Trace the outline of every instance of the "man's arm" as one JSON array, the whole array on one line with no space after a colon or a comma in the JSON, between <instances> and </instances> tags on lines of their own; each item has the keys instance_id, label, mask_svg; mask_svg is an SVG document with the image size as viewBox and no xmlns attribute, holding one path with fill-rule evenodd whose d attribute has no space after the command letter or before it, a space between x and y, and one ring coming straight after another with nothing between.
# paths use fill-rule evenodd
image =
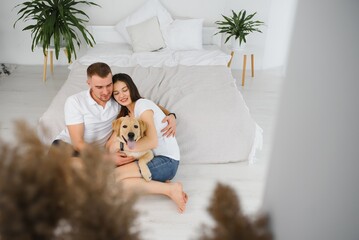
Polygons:
<instances>
[{"instance_id":1,"label":"man's arm","mask_svg":"<svg viewBox=\"0 0 359 240\"><path fill-rule=\"evenodd\" d=\"M127 156L124 152L117 152L112 154L113 161L114 161L116 166L119 166L127 164L132 162L136 159L135 158L131 156Z\"/></svg>"},{"instance_id":2,"label":"man's arm","mask_svg":"<svg viewBox=\"0 0 359 240\"><path fill-rule=\"evenodd\" d=\"M162 135L168 137L172 136L175 136L176 132L176 118L175 114L174 114L170 112L165 108L162 106L158 104L157 104L158 106L163 112L166 116L162 121L163 123L166 122L169 124L163 129L160 131L164 134Z\"/></svg>"},{"instance_id":3,"label":"man's arm","mask_svg":"<svg viewBox=\"0 0 359 240\"><path fill-rule=\"evenodd\" d=\"M86 144L84 140L85 125L84 124L84 117L81 105L80 104L83 100L81 93L78 93L67 98L64 107L64 112L65 122L73 148L77 151L79 151L83 150Z\"/></svg>"},{"instance_id":4,"label":"man's arm","mask_svg":"<svg viewBox=\"0 0 359 240\"><path fill-rule=\"evenodd\" d=\"M84 140L84 125L83 123L79 123L81 124L67 125L67 126L71 140L73 146L76 151L80 151L84 148L86 144Z\"/></svg>"},{"instance_id":5,"label":"man's arm","mask_svg":"<svg viewBox=\"0 0 359 240\"><path fill-rule=\"evenodd\" d=\"M170 113L167 109L162 106L158 104L157 103L158 106L163 112L166 116L170 114Z\"/></svg>"}]
</instances>

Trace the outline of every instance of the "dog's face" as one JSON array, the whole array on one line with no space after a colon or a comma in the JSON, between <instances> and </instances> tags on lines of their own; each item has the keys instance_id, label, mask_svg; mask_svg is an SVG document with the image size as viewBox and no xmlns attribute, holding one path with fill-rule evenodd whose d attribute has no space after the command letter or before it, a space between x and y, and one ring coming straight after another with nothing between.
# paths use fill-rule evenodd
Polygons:
<instances>
[{"instance_id":1,"label":"dog's face","mask_svg":"<svg viewBox=\"0 0 359 240\"><path fill-rule=\"evenodd\" d=\"M142 120L125 116L127 117L122 117L114 121L112 125L115 133L119 140L126 143L127 144L133 143L137 141L142 137L143 137L146 130L146 126L144 122Z\"/></svg>"}]
</instances>

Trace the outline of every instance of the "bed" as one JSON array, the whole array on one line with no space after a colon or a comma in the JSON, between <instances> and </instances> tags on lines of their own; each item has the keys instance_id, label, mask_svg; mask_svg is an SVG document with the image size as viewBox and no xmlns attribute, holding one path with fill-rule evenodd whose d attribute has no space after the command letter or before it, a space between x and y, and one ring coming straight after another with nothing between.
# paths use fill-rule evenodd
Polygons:
<instances>
[{"instance_id":1,"label":"bed","mask_svg":"<svg viewBox=\"0 0 359 240\"><path fill-rule=\"evenodd\" d=\"M235 185L243 179L248 182L255 178L252 174L250 165L253 161L256 149L261 148L262 138L262 131L251 116L248 108L241 94L238 90L230 69L226 66L231 56L221 50L221 41L220 36L214 34L216 29L212 27L203 27L201 22L200 27L200 46L193 43L192 48L182 46L188 39L184 38L178 43L171 43L178 48L162 47L155 51L142 51L127 42L125 37L119 33L119 26L89 26L89 30L95 38L97 44L76 61L70 65L70 72L68 78L39 120L39 126L43 126L47 129L46 133L39 128L40 137L44 143L50 144L56 135L65 127L63 111L64 102L67 97L82 90L87 89L86 78L86 68L93 62L102 61L108 63L114 73L123 72L132 76L142 96L155 102L176 113L177 117L177 140L179 144L181 153L181 160L179 169L174 181L181 181L190 198L186 212L180 216L176 211L173 203L159 196L149 196L141 199L138 208L141 213L139 220L143 239L187 239L195 237L199 232L200 224L210 221L205 209L208 204L210 195L216 182L219 181L233 185L235 189L248 195L243 203L246 212L253 212L259 204L258 191L250 189L251 185ZM167 36L165 44L170 45L171 38Z\"/></svg>"},{"instance_id":2,"label":"bed","mask_svg":"<svg viewBox=\"0 0 359 240\"><path fill-rule=\"evenodd\" d=\"M178 133L177 137L181 148L181 159L183 163L220 163L244 161L252 161L256 148L260 147L261 135L260 127L254 122L244 101L236 86L230 70L226 65L229 60L230 56L222 51L216 44L209 44L201 50L182 51L166 50L155 52L134 53L128 44L120 42L105 43L101 42L76 61L70 66L71 70L67 80L57 94L47 110L42 116L39 121L49 130L49 134L40 134L44 143L50 144L60 131L65 128L64 122L63 109L64 102L67 97L82 90L87 89L86 78L86 68L93 62L102 61L108 63L114 73L123 72L132 76L142 95L176 113L178 117ZM113 28L106 26L91 27L93 32L100 31L103 38L106 30L110 37L115 32ZM205 28L205 32L214 28Z\"/></svg>"}]
</instances>

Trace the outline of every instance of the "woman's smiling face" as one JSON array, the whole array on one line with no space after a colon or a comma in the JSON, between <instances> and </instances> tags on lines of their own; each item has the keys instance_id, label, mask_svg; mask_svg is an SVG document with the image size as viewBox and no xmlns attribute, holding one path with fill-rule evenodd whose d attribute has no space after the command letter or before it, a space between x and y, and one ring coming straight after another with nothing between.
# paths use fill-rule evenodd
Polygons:
<instances>
[{"instance_id":1,"label":"woman's smiling face","mask_svg":"<svg viewBox=\"0 0 359 240\"><path fill-rule=\"evenodd\" d=\"M123 106L127 106L132 103L130 92L127 86L124 82L120 81L117 81L113 86L113 95L116 101Z\"/></svg>"}]
</instances>

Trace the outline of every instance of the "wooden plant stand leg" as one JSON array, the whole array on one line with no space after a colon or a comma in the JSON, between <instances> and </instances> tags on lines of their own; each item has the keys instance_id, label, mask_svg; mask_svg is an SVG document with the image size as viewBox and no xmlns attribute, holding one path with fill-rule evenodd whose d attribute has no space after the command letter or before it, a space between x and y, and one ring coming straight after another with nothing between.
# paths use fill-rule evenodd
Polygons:
<instances>
[{"instance_id":1,"label":"wooden plant stand leg","mask_svg":"<svg viewBox=\"0 0 359 240\"><path fill-rule=\"evenodd\" d=\"M251 54L251 73L253 79L254 76L254 54Z\"/></svg>"},{"instance_id":2,"label":"wooden plant stand leg","mask_svg":"<svg viewBox=\"0 0 359 240\"><path fill-rule=\"evenodd\" d=\"M232 59L233 61L234 51L230 51L232 52L230 53L231 57L227 65L228 69L229 68L231 67Z\"/></svg>"},{"instance_id":3,"label":"wooden plant stand leg","mask_svg":"<svg viewBox=\"0 0 359 240\"><path fill-rule=\"evenodd\" d=\"M50 66L51 74L55 73L54 72L53 63L53 52L54 51L50 50Z\"/></svg>"},{"instance_id":4,"label":"wooden plant stand leg","mask_svg":"<svg viewBox=\"0 0 359 240\"><path fill-rule=\"evenodd\" d=\"M43 73L43 81L46 82L46 78L47 64L47 59L48 51L45 51L44 58Z\"/></svg>"},{"instance_id":5,"label":"wooden plant stand leg","mask_svg":"<svg viewBox=\"0 0 359 240\"><path fill-rule=\"evenodd\" d=\"M243 63L242 78L242 86L244 86L245 82L246 65L246 62L247 56L248 55L244 54L243 59Z\"/></svg>"}]
</instances>

